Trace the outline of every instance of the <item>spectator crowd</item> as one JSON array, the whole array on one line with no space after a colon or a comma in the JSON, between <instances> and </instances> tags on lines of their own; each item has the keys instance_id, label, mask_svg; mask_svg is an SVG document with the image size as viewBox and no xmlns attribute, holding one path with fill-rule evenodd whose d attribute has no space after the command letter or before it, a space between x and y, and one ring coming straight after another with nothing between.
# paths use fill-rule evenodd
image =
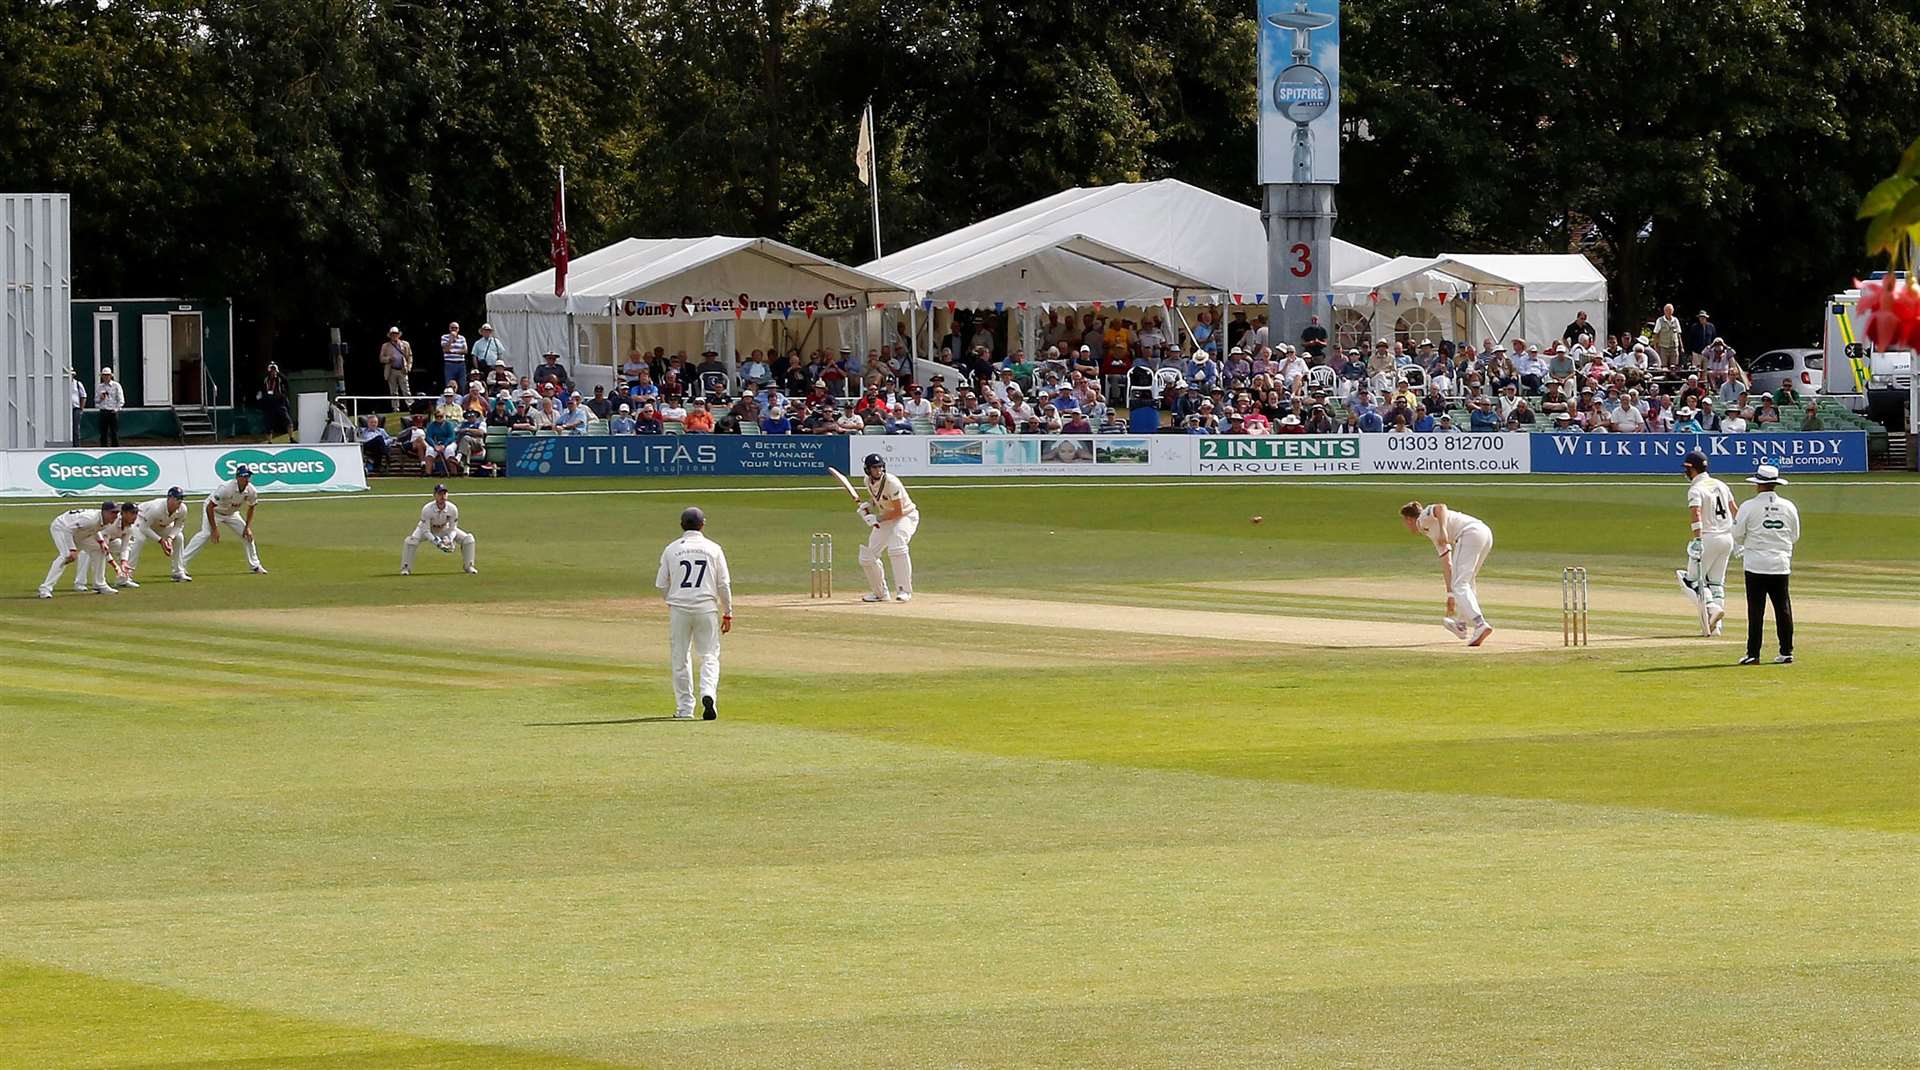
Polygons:
<instances>
[{"instance_id":1,"label":"spectator crowd","mask_svg":"<svg viewBox=\"0 0 1920 1070\"><path fill-rule=\"evenodd\" d=\"M470 342L453 322L440 340L440 395L412 398L407 425L393 437L376 417L360 430L370 463L396 449L412 454L431 474L459 474L484 463L488 430L555 435L704 433L960 435L1134 433L1236 434L1387 433L1552 429L1596 433L1818 429L1820 414L1789 382L1772 394L1754 391L1741 362L1704 311L1683 325L1668 306L1640 332L1599 337L1583 311L1552 341L1381 341L1341 349L1315 317L1296 341L1273 340L1264 317L1235 316L1218 325L1206 310L1172 331L1158 314L1052 312L1038 331L1040 353L1031 357L1018 347L998 358L990 322L959 323L940 340L933 360L915 361L904 338L864 353L751 350L728 367L715 352L632 351L619 363L612 388L580 389L557 353L546 353L527 375L517 374L489 324ZM411 347L396 327L380 349L382 371L402 398L415 368Z\"/></svg>"}]
</instances>

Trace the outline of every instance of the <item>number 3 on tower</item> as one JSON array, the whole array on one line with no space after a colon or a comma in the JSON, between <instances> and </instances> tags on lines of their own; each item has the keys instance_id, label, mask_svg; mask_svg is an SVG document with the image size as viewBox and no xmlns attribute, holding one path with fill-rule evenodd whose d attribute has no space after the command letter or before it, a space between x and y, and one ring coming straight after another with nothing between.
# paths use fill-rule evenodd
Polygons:
<instances>
[{"instance_id":1,"label":"number 3 on tower","mask_svg":"<svg viewBox=\"0 0 1920 1070\"><path fill-rule=\"evenodd\" d=\"M1290 268L1290 273L1297 278L1305 278L1311 275L1313 271L1310 246L1305 243L1295 243L1290 247L1289 251L1296 261L1295 265Z\"/></svg>"}]
</instances>

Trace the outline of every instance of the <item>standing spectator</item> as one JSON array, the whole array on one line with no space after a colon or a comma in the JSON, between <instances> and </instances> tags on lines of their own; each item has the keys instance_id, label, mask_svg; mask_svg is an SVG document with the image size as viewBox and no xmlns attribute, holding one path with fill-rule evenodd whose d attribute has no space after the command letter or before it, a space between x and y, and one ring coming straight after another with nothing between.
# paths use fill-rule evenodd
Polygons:
<instances>
[{"instance_id":1,"label":"standing spectator","mask_svg":"<svg viewBox=\"0 0 1920 1070\"><path fill-rule=\"evenodd\" d=\"M268 425L270 443L285 434L291 442L291 424L290 405L286 381L275 362L268 362L263 385L257 396Z\"/></svg>"},{"instance_id":2,"label":"standing spectator","mask_svg":"<svg viewBox=\"0 0 1920 1070\"><path fill-rule=\"evenodd\" d=\"M1712 323L1707 310L1702 310L1697 313L1695 323L1687 325L1683 332L1683 340L1689 359L1695 367L1700 366L1702 356L1713 341L1719 336L1717 327Z\"/></svg>"},{"instance_id":3,"label":"standing spectator","mask_svg":"<svg viewBox=\"0 0 1920 1070\"><path fill-rule=\"evenodd\" d=\"M443 357L443 378L456 383L463 387L467 376L468 351L469 347L467 339L460 333L460 325L456 322L449 322L446 334L440 338L440 346Z\"/></svg>"},{"instance_id":4,"label":"standing spectator","mask_svg":"<svg viewBox=\"0 0 1920 1070\"><path fill-rule=\"evenodd\" d=\"M491 386L493 371L507 366L507 352L503 343L495 336L491 324L483 323L480 328L480 337L474 341L471 350L476 366L476 376L485 378Z\"/></svg>"},{"instance_id":5,"label":"standing spectator","mask_svg":"<svg viewBox=\"0 0 1920 1070\"><path fill-rule=\"evenodd\" d=\"M413 366L413 357L410 344L403 339L401 329L396 326L389 328L386 340L380 348L380 359L387 389L394 399L393 408L396 412L404 409L411 395L409 379Z\"/></svg>"},{"instance_id":6,"label":"standing spectator","mask_svg":"<svg viewBox=\"0 0 1920 1070\"><path fill-rule=\"evenodd\" d=\"M100 446L119 446L119 415L125 404L124 388L115 379L113 369L109 367L101 369L100 380L96 393L100 422Z\"/></svg>"},{"instance_id":7,"label":"standing spectator","mask_svg":"<svg viewBox=\"0 0 1920 1070\"><path fill-rule=\"evenodd\" d=\"M76 448L82 444L82 422L84 410L88 399L88 392L73 368L69 367L67 373L70 381L71 427L71 442Z\"/></svg>"},{"instance_id":8,"label":"standing spectator","mask_svg":"<svg viewBox=\"0 0 1920 1070\"><path fill-rule=\"evenodd\" d=\"M1682 325L1675 315L1673 305L1669 303L1663 306L1662 312L1653 325L1653 341L1661 368L1671 368L1678 364L1683 331Z\"/></svg>"}]
</instances>

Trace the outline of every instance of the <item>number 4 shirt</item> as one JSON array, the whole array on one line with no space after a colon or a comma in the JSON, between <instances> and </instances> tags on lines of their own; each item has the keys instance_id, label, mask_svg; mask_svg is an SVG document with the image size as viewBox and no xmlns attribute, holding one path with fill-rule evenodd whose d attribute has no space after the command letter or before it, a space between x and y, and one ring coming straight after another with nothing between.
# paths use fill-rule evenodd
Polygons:
<instances>
[{"instance_id":1,"label":"number 4 shirt","mask_svg":"<svg viewBox=\"0 0 1920 1070\"><path fill-rule=\"evenodd\" d=\"M1728 534L1733 528L1732 494L1725 483L1702 472L1691 481L1687 497L1689 507L1699 508L1702 534Z\"/></svg>"},{"instance_id":2,"label":"number 4 shirt","mask_svg":"<svg viewBox=\"0 0 1920 1070\"><path fill-rule=\"evenodd\" d=\"M724 614L731 614L730 572L722 548L699 531L691 531L667 545L663 552L655 586L665 593L665 600L670 607L691 610L711 610L717 608Z\"/></svg>"}]
</instances>

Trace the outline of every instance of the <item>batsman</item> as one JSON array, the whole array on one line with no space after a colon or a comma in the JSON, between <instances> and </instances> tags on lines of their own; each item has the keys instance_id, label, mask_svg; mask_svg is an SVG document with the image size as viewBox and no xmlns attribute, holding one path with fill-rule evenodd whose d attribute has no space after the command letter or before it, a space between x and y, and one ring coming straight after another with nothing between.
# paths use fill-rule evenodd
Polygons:
<instances>
[{"instance_id":1,"label":"batsman","mask_svg":"<svg viewBox=\"0 0 1920 1070\"><path fill-rule=\"evenodd\" d=\"M863 602L876 603L889 601L887 582L881 559L883 555L891 560L897 601L906 602L912 599L913 585L909 545L917 529L920 514L898 478L887 472L884 459L878 454L868 454L862 463L869 500L858 505L859 515L872 529L869 539L858 553L859 562L871 590L862 598Z\"/></svg>"},{"instance_id":2,"label":"batsman","mask_svg":"<svg viewBox=\"0 0 1920 1070\"><path fill-rule=\"evenodd\" d=\"M1709 462L1703 451L1692 450L1682 458L1682 471L1689 481L1687 499L1691 536L1687 549L1687 568L1675 570L1679 583L1696 602L1702 636L1720 634L1724 613L1724 588L1725 576L1734 545L1732 531L1739 507L1726 484L1708 474Z\"/></svg>"}]
</instances>

